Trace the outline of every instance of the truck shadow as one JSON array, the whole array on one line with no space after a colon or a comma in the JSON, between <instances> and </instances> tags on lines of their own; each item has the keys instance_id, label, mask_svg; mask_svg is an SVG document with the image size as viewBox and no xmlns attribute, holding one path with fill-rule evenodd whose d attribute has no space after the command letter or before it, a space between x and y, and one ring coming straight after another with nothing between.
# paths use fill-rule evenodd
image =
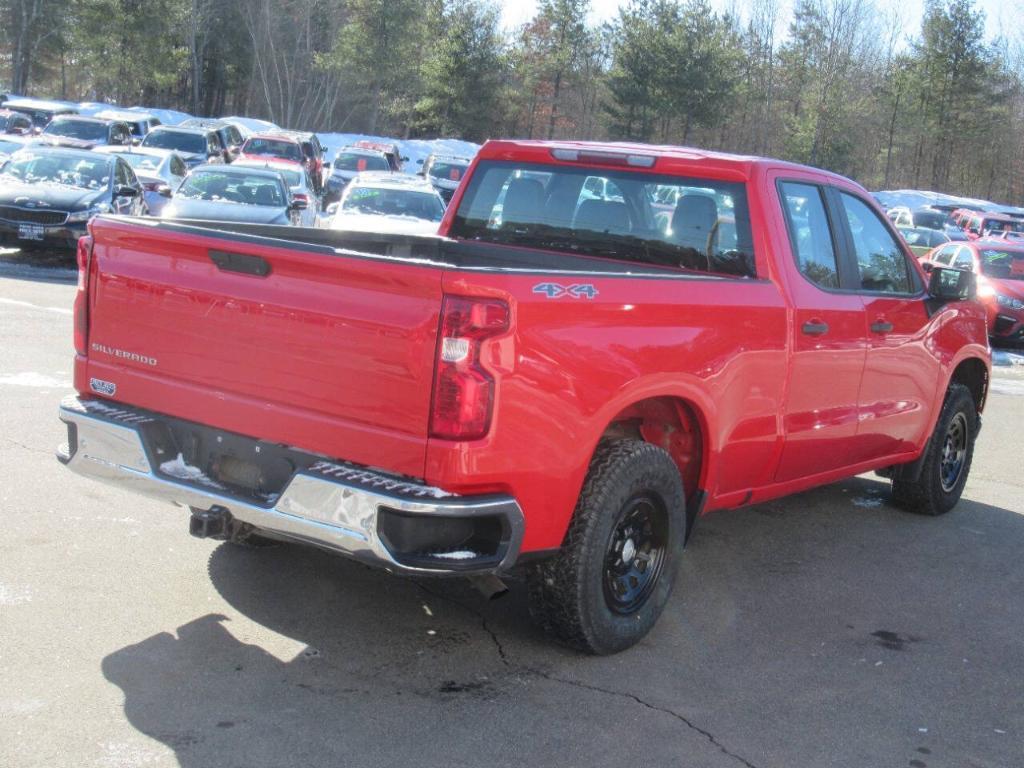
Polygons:
<instances>
[{"instance_id":1,"label":"truck shadow","mask_svg":"<svg viewBox=\"0 0 1024 768\"><path fill-rule=\"evenodd\" d=\"M111 653L102 662L103 675L124 692L126 717L138 731L172 749L181 766L386 765L620 765L627 750L622 740L659 744L668 756L686 749L700 765L783 764L801 744L820 764L850 765L874 751L872 738L898 751L924 748L921 734L894 722L893 712L915 712L935 728L948 716L951 738L966 727L962 710L943 715L939 703L967 683L980 693L1003 686L975 716L999 723L999 702L1021 699L1005 689L1005 670L1024 664L1024 652L997 620L1024 607L1019 567L1009 579L1005 562L1024 546L1024 515L967 500L940 520L909 515L889 506L883 483L858 478L774 503L712 516L700 522L675 595L657 629L636 648L613 658L588 658L551 644L530 624L521 583L503 600L487 603L464 582L397 578L320 552L289 545L250 551L223 544L210 555L209 578L228 607ZM975 655L974 643L984 644L993 661L946 673L935 669L934 658ZM875 672L913 657L915 663L894 680ZM833 706L840 690L845 703L824 721L819 713ZM968 738L949 748L977 757ZM861 738L858 748L844 756L841 749Z\"/></svg>"}]
</instances>

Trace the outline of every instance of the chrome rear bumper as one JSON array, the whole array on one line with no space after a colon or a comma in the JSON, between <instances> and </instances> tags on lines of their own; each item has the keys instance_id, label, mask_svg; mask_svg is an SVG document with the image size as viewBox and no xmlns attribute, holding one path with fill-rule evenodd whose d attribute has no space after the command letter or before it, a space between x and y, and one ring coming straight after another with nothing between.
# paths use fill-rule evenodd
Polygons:
<instances>
[{"instance_id":1,"label":"chrome rear bumper","mask_svg":"<svg viewBox=\"0 0 1024 768\"><path fill-rule=\"evenodd\" d=\"M228 512L232 518L275 536L322 547L395 572L462 575L500 572L512 567L518 555L524 528L523 515L517 502L507 495L457 496L397 477L340 462L317 460L308 467L296 471L278 496L261 505L234 495L221 483L204 476L178 480L163 473L145 437L144 426L160 419L160 415L108 401L70 397L61 402L59 418L68 425L69 443L58 450L58 459L74 472L163 501L198 510L218 509ZM471 521L486 518L500 522L502 540L494 552L486 556L463 550L422 552L413 557L392 550L378 525L383 514L403 519L401 525L436 522L438 518Z\"/></svg>"}]
</instances>

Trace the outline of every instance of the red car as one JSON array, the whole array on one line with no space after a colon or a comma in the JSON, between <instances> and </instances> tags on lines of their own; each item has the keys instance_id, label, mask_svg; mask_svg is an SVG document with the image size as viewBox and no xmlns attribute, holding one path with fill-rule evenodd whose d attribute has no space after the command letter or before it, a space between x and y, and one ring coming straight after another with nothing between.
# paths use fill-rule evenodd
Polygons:
<instances>
[{"instance_id":1,"label":"red car","mask_svg":"<svg viewBox=\"0 0 1024 768\"><path fill-rule=\"evenodd\" d=\"M242 145L237 159L261 160L278 159L303 164L312 175L315 170L303 152L301 141L297 137L287 135L266 133L250 136Z\"/></svg>"},{"instance_id":2,"label":"red car","mask_svg":"<svg viewBox=\"0 0 1024 768\"><path fill-rule=\"evenodd\" d=\"M988 321L988 331L993 340L1006 341L1024 341L1024 243L1002 238L987 240L978 240L967 243L953 243L934 249L921 259L924 270L929 271L936 267L948 267L972 272L976 276L978 299L985 305Z\"/></svg>"},{"instance_id":3,"label":"red car","mask_svg":"<svg viewBox=\"0 0 1024 768\"><path fill-rule=\"evenodd\" d=\"M1024 222L1018 219L1005 214L977 212L964 213L960 220L960 225L970 241L985 237L992 233L1007 232L1021 232L1024 228Z\"/></svg>"},{"instance_id":4,"label":"red car","mask_svg":"<svg viewBox=\"0 0 1024 768\"><path fill-rule=\"evenodd\" d=\"M788 163L648 145L491 141L476 155L435 236L405 236L243 225L236 236L224 222L142 222L98 216L79 246L80 281L74 309L75 395L60 406L69 438L59 457L72 471L189 508L193 534L239 542L270 537L315 545L398 573L471 577L487 593L501 589L501 574L524 572L533 616L553 636L592 653L612 653L636 643L652 628L668 602L694 522L708 512L754 504L872 470L891 478L896 501L923 514L940 515L955 506L966 483L990 374L985 308L972 299L969 273L935 267L927 278L883 213L861 187L837 175ZM674 186L672 215L655 217L655 190ZM593 177L618 191L601 199L588 193ZM701 590L700 582L681 584L683 598Z\"/></svg>"}]
</instances>

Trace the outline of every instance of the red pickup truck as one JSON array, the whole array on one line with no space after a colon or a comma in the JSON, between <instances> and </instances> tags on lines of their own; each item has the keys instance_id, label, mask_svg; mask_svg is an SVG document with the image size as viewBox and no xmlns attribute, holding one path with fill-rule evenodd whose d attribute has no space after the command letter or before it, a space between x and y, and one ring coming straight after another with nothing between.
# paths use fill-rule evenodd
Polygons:
<instances>
[{"instance_id":1,"label":"red pickup truck","mask_svg":"<svg viewBox=\"0 0 1024 768\"><path fill-rule=\"evenodd\" d=\"M69 435L58 456L71 470L189 508L192 533L240 542L277 538L317 545L404 574L466 575L491 588L512 569L525 573L533 616L552 635L591 653L625 649L649 632L668 600L690 530L702 513L753 504L871 470L891 478L896 500L924 514L943 514L957 503L967 478L991 370L984 309L972 299L971 273L936 267L927 278L865 190L842 177L777 161L642 145L493 141L478 153L436 236L361 235L265 226L97 217L79 247L80 282L75 305L75 388L59 410ZM675 201L670 215L656 206L668 186ZM601 178L602 198L587 193Z\"/></svg>"}]
</instances>

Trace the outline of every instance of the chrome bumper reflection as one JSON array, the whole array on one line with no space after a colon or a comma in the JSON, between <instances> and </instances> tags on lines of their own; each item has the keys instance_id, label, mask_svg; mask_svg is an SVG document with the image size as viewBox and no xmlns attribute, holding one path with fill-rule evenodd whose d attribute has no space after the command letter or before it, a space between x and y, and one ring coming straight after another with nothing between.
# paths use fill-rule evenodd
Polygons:
<instances>
[{"instance_id":1,"label":"chrome bumper reflection","mask_svg":"<svg viewBox=\"0 0 1024 768\"><path fill-rule=\"evenodd\" d=\"M59 418L73 427L68 432L76 444L59 448L58 459L78 474L177 505L205 510L215 507L226 509L235 519L284 538L319 546L398 572L465 575L468 570L448 568L440 561L437 567L415 567L398 563L378 536L377 521L379 507L413 515L459 517L486 515L503 516L510 530L509 544L499 564L492 563L477 572L499 572L511 567L517 558L524 528L522 511L515 500L507 496L456 496L370 470L325 462L295 474L275 502L265 507L246 502L216 489L173 480L155 473L139 428L152 419L146 412L100 400L82 400L71 395L60 404Z\"/></svg>"}]
</instances>

